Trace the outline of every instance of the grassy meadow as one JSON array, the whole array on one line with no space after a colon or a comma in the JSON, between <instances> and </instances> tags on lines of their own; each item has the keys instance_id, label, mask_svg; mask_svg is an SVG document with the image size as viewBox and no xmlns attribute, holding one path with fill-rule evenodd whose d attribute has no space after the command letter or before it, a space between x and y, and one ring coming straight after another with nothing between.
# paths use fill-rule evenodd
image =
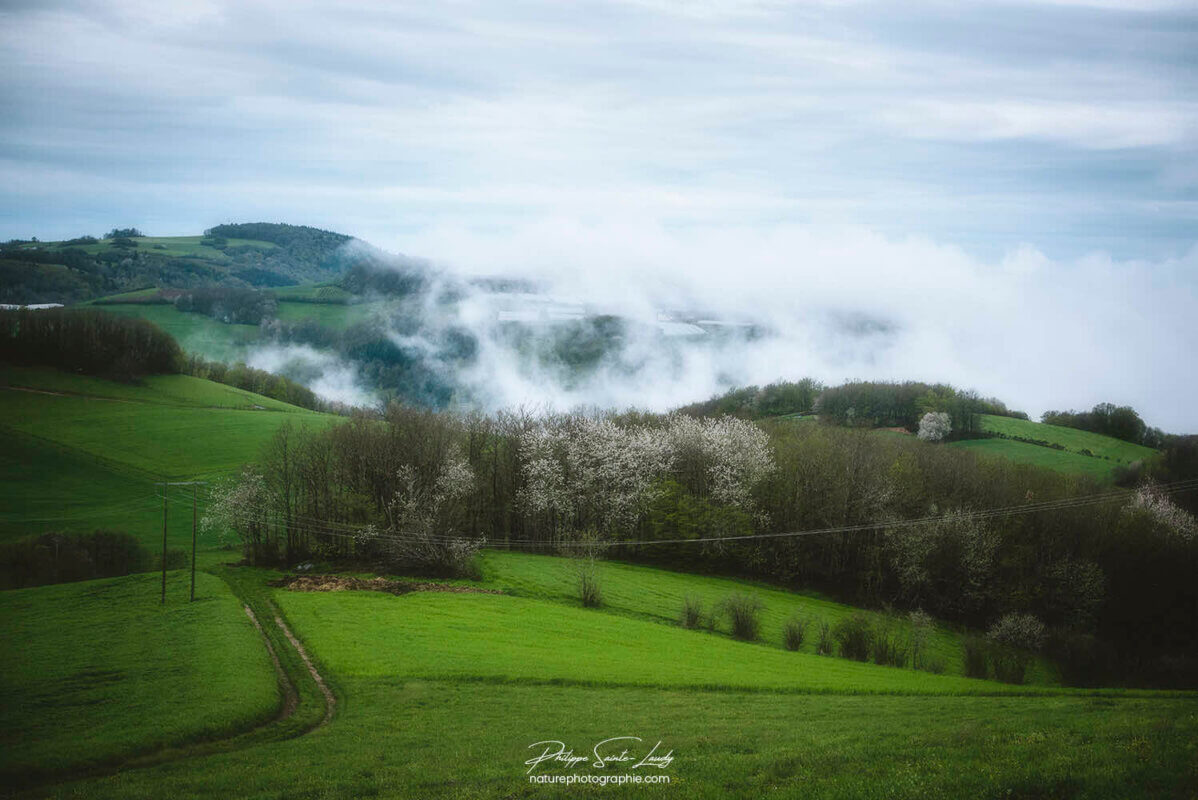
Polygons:
<instances>
[{"instance_id":1,"label":"grassy meadow","mask_svg":"<svg viewBox=\"0 0 1198 800\"><path fill-rule=\"evenodd\" d=\"M419 593L397 597L373 592L303 593L266 589L337 694L337 711L330 723L298 738L268 741L200 758L183 758L120 773L44 785L33 794L66 797L236 796L241 797L561 797L562 788L528 784L526 761L543 750L531 744L556 739L583 753L610 736L635 736L672 752L671 786L605 787L616 796L742 797L767 795L828 797L1043 796L1118 797L1160 793L1182 796L1195 785L1193 743L1198 723L1194 698L1156 693L1091 692L1005 685L798 653L631 617L617 610L580 609L564 601L490 595ZM274 572L240 568L235 585L262 585ZM530 558L522 572L555 572L552 557ZM611 764L590 774L627 774L627 767ZM563 774L563 766L540 765L538 772ZM656 570L640 568L646 585Z\"/></svg>"},{"instance_id":2,"label":"grassy meadow","mask_svg":"<svg viewBox=\"0 0 1198 800\"><path fill-rule=\"evenodd\" d=\"M3 427L148 476L175 479L213 477L231 472L254 459L279 426L288 421L298 425L324 426L337 419L185 375L146 378L146 390L113 382L36 370L13 370L5 366L0 373L0 417Z\"/></svg>"},{"instance_id":3,"label":"grassy meadow","mask_svg":"<svg viewBox=\"0 0 1198 800\"><path fill-rule=\"evenodd\" d=\"M1151 448L1102 435L1066 427L994 415L980 415L981 431L1001 438L969 439L952 442L949 446L967 450L982 455L1045 468L1068 474L1084 475L1101 482L1111 480L1116 467L1154 458L1158 453ZM1034 443L1043 442L1055 447Z\"/></svg>"},{"instance_id":4,"label":"grassy meadow","mask_svg":"<svg viewBox=\"0 0 1198 800\"><path fill-rule=\"evenodd\" d=\"M0 656L0 781L11 781L32 773L68 771L187 741L224 736L275 715L280 701L275 671L259 636L225 582L204 572L197 575L197 602L187 604L188 580L182 572L170 574L168 604L160 605L159 576L152 574L0 592L0 640L6 642Z\"/></svg>"},{"instance_id":5,"label":"grassy meadow","mask_svg":"<svg viewBox=\"0 0 1198 800\"><path fill-rule=\"evenodd\" d=\"M148 376L135 385L45 369L2 366L0 372L0 461L0 539L52 531L125 530L152 546L162 545L162 498L155 481L218 478L255 459L261 447L284 422L321 427L337 420L225 385L183 375ZM171 488L168 515L169 546L190 548L192 522L190 490Z\"/></svg>"}]
</instances>

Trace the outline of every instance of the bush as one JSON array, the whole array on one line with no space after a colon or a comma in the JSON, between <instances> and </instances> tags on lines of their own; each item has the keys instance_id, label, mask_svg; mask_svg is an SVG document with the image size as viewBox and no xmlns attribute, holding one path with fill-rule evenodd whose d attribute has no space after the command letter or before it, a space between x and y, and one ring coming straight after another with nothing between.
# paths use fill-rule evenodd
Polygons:
<instances>
[{"instance_id":1,"label":"bush","mask_svg":"<svg viewBox=\"0 0 1198 800\"><path fill-rule=\"evenodd\" d=\"M1003 616L988 631L987 636L991 641L1004 646L1027 651L1038 651L1042 646L1045 638L1046 628L1035 616L1028 614L1016 614L1012 613Z\"/></svg>"},{"instance_id":2,"label":"bush","mask_svg":"<svg viewBox=\"0 0 1198 800\"><path fill-rule=\"evenodd\" d=\"M873 646L873 630L867 615L862 612L857 612L839 621L832 631L833 638L840 645L840 656L860 661L865 661L869 659Z\"/></svg>"},{"instance_id":3,"label":"bush","mask_svg":"<svg viewBox=\"0 0 1198 800\"><path fill-rule=\"evenodd\" d=\"M1017 684L1022 684L1032 657L1031 653L1041 648L1045 638L1045 626L1034 616L1027 614L1012 614L1005 615L996 622L987 633L987 638L991 644L991 659L994 676L1000 681Z\"/></svg>"},{"instance_id":4,"label":"bush","mask_svg":"<svg viewBox=\"0 0 1198 800\"><path fill-rule=\"evenodd\" d=\"M937 675L945 673L946 668L946 661L941 657L929 658L925 657L918 668Z\"/></svg>"},{"instance_id":5,"label":"bush","mask_svg":"<svg viewBox=\"0 0 1198 800\"><path fill-rule=\"evenodd\" d=\"M795 651L799 650L805 639L805 635L807 624L806 620L796 616L791 618L784 624L783 633L783 644L787 650Z\"/></svg>"},{"instance_id":6,"label":"bush","mask_svg":"<svg viewBox=\"0 0 1198 800\"><path fill-rule=\"evenodd\" d=\"M702 599L695 595L687 595L683 600L681 616L681 623L683 627L690 629L698 628L702 624L703 614Z\"/></svg>"},{"instance_id":7,"label":"bush","mask_svg":"<svg viewBox=\"0 0 1198 800\"><path fill-rule=\"evenodd\" d=\"M726 598L722 605L722 609L729 617L732 635L736 638L747 641L752 641L757 639L759 635L760 623L759 617L762 607L762 603L758 597L744 594L733 594Z\"/></svg>"},{"instance_id":8,"label":"bush","mask_svg":"<svg viewBox=\"0 0 1198 800\"><path fill-rule=\"evenodd\" d=\"M579 596L583 606L589 608L599 608L602 604L602 594L597 571L592 561L578 569L578 575Z\"/></svg>"},{"instance_id":9,"label":"bush","mask_svg":"<svg viewBox=\"0 0 1198 800\"><path fill-rule=\"evenodd\" d=\"M97 531L89 534L46 533L0 545L0 588L8 589L120 576L138 572L152 571L161 568L161 552L151 550L142 545L136 536L125 532ZM186 551L171 548L167 553L167 569L178 569L189 563Z\"/></svg>"},{"instance_id":10,"label":"bush","mask_svg":"<svg viewBox=\"0 0 1198 800\"><path fill-rule=\"evenodd\" d=\"M994 677L998 680L1006 683L1020 684L1024 682L1026 671L1031 659L1027 652L1000 645L992 645L990 656Z\"/></svg>"},{"instance_id":11,"label":"bush","mask_svg":"<svg viewBox=\"0 0 1198 800\"><path fill-rule=\"evenodd\" d=\"M819 637L816 644L816 653L820 655L833 655L833 639L831 633L831 626L826 620L820 619L818 625Z\"/></svg>"},{"instance_id":12,"label":"bush","mask_svg":"<svg viewBox=\"0 0 1198 800\"><path fill-rule=\"evenodd\" d=\"M908 657L908 648L902 645L902 633L895 619L887 614L875 628L874 633L872 651L874 663L888 666L905 667Z\"/></svg>"},{"instance_id":13,"label":"bush","mask_svg":"<svg viewBox=\"0 0 1198 800\"><path fill-rule=\"evenodd\" d=\"M910 631L909 645L912 664L912 668L919 669L926 657L926 651L929 639L933 629L934 622L931 616L922 610L914 610L908 616Z\"/></svg>"},{"instance_id":14,"label":"bush","mask_svg":"<svg viewBox=\"0 0 1198 800\"><path fill-rule=\"evenodd\" d=\"M983 639L976 636L967 636L962 639L964 670L967 677L984 679L989 675L988 662L988 643Z\"/></svg>"}]
</instances>

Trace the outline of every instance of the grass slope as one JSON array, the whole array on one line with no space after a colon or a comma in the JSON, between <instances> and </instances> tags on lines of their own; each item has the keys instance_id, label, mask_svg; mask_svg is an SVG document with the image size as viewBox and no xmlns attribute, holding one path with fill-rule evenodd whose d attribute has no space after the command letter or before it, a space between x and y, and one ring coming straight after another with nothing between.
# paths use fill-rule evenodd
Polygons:
<instances>
[{"instance_id":1,"label":"grass slope","mask_svg":"<svg viewBox=\"0 0 1198 800\"><path fill-rule=\"evenodd\" d=\"M1036 797L1124 798L1142 796L1191 796L1196 784L1191 765L1198 724L1191 701L1119 700L1084 698L829 696L643 689L499 685L416 680L348 678L340 684L349 701L334 722L318 734L189 763L140 770L63 787L55 795L129 799L170 796L261 797L500 798L570 796L708 798L785 797L821 798ZM674 756L668 786L556 787L529 785L525 761L542 750L531 744L555 738L583 756L598 742L614 736L640 736L645 751L659 740ZM596 775L629 773L623 765L573 770ZM566 769L541 766L543 771L561 775Z\"/></svg>"},{"instance_id":2,"label":"grass slope","mask_svg":"<svg viewBox=\"0 0 1198 800\"><path fill-rule=\"evenodd\" d=\"M611 685L852 693L921 694L991 694L1029 691L1029 688L859 663L845 659L796 653L668 626L541 601L487 594L418 593L397 597L374 592L302 593L277 592L276 600L333 673L346 676L476 680Z\"/></svg>"},{"instance_id":3,"label":"grass slope","mask_svg":"<svg viewBox=\"0 0 1198 800\"><path fill-rule=\"evenodd\" d=\"M656 622L677 624L684 599L689 596L699 598L706 613L732 593L752 594L762 600L761 641L777 648L781 648L782 628L787 620L796 616L807 621L806 639L799 652L815 654L819 619L832 624L858 610L811 593L796 593L753 582L667 571L644 566L616 562L603 562L599 568L605 610ZM481 558L485 584L516 595L578 606L577 581L573 565L569 559L502 551L486 551ZM928 644L927 657L943 660L948 675L963 675L959 635L940 626L933 633ZM1052 683L1055 676L1049 667L1040 663L1029 675L1029 682ZM721 622L718 629L726 632L727 622Z\"/></svg>"},{"instance_id":4,"label":"grass slope","mask_svg":"<svg viewBox=\"0 0 1198 800\"><path fill-rule=\"evenodd\" d=\"M0 777L49 767L60 770L89 765L188 741L221 736L273 715L280 701L274 669L259 636L226 585L215 576L198 574L196 603L186 603L187 582L182 574L171 574L169 605L159 606L158 576L146 575L0 592L0 725Z\"/></svg>"},{"instance_id":5,"label":"grass slope","mask_svg":"<svg viewBox=\"0 0 1198 800\"><path fill-rule=\"evenodd\" d=\"M164 474L176 478L221 475L253 459L282 423L321 426L335 423L339 418L310 412L268 398L188 376L151 376L137 386L40 368L26 369L0 366L0 386L33 388L36 392L0 387L0 528L0 537L13 538L49 531L125 530L157 549L162 541L162 496L156 483ZM168 539L171 547L190 546L192 524L189 491L174 489L168 516ZM212 550L218 544L201 535L200 550Z\"/></svg>"},{"instance_id":6,"label":"grass slope","mask_svg":"<svg viewBox=\"0 0 1198 800\"><path fill-rule=\"evenodd\" d=\"M132 302L124 304L109 304L89 306L103 312L126 317L144 319L154 323L175 338L186 352L197 354L209 359L233 362L246 359L249 347L260 340L260 331L257 325L225 324L203 314L182 312L169 304L153 304Z\"/></svg>"},{"instance_id":7,"label":"grass slope","mask_svg":"<svg viewBox=\"0 0 1198 800\"><path fill-rule=\"evenodd\" d=\"M3 426L152 476L181 477L210 477L230 472L255 459L266 442L285 421L298 425L325 426L338 418L310 412L238 391L195 378L179 376L156 382L151 378L145 391L93 379L76 379L64 373L55 373L46 382L51 388L42 390L42 383L33 379L38 391L7 388L0 391L0 416ZM28 382L37 375L26 371L14 379ZM0 373L0 384L15 385L5 378L7 369ZM63 392L74 388L75 394L47 394L41 392Z\"/></svg>"},{"instance_id":8,"label":"grass slope","mask_svg":"<svg viewBox=\"0 0 1198 800\"><path fill-rule=\"evenodd\" d=\"M968 450L981 455L1009 460L1015 463L1050 469L1067 474L1086 476L1100 482L1110 481L1115 464L1104 460L1018 441L1003 439L970 439L951 443L946 446Z\"/></svg>"},{"instance_id":9,"label":"grass slope","mask_svg":"<svg viewBox=\"0 0 1198 800\"><path fill-rule=\"evenodd\" d=\"M1067 452L1085 455L1082 451L1089 451L1095 458L1125 464L1140 460L1152 459L1158 452L1147 447L1106 436L1076 429L1001 416L981 415L981 427L983 432L995 433L1014 438L1044 441L1062 446Z\"/></svg>"}]
</instances>

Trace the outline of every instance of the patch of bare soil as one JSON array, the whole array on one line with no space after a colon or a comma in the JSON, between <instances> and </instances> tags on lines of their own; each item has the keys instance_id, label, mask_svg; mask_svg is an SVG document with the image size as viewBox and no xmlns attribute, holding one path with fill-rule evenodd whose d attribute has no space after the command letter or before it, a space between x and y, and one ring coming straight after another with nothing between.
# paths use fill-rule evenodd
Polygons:
<instances>
[{"instance_id":1,"label":"patch of bare soil","mask_svg":"<svg viewBox=\"0 0 1198 800\"><path fill-rule=\"evenodd\" d=\"M291 575L269 582L270 586L306 592L361 591L377 591L397 595L423 591L459 593L503 594L500 591L466 586L428 582L396 581L379 577L367 579L332 575Z\"/></svg>"}]
</instances>

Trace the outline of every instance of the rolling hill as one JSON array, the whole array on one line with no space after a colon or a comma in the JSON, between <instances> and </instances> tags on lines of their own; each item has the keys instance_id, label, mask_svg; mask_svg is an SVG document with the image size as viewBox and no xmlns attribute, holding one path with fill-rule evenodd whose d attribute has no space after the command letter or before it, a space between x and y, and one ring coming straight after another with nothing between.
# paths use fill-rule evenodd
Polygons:
<instances>
[{"instance_id":1,"label":"rolling hill","mask_svg":"<svg viewBox=\"0 0 1198 800\"><path fill-rule=\"evenodd\" d=\"M982 454L1047 468L1066 473L1086 475L1100 481L1111 481L1118 466L1126 467L1138 462L1148 462L1157 457L1159 453L1151 448L1087 431L1008 417L980 415L981 431L991 438L960 440L949 445Z\"/></svg>"},{"instance_id":2,"label":"rolling hill","mask_svg":"<svg viewBox=\"0 0 1198 800\"><path fill-rule=\"evenodd\" d=\"M109 238L82 237L66 241L48 242L13 240L0 246L0 303L22 304L45 303L72 304L115 293L154 287L188 288L202 286L270 287L325 280L339 275L345 267L340 253L349 236L308 227L268 223L219 224L201 236L151 237L136 231L113 231Z\"/></svg>"}]
</instances>

